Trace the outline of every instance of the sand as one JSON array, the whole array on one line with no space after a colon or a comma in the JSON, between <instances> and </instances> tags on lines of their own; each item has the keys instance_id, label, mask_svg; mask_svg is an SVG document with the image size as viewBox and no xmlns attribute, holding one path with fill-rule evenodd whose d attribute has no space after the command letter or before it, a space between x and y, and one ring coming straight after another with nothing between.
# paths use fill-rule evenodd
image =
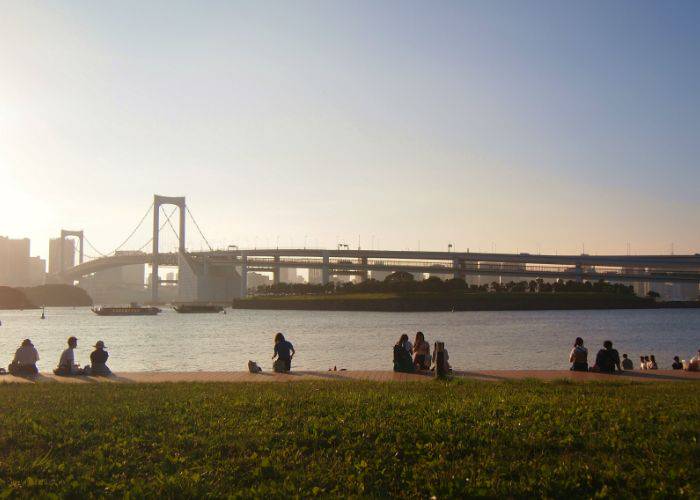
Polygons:
<instances>
[{"instance_id":1,"label":"sand","mask_svg":"<svg viewBox=\"0 0 700 500\"><path fill-rule=\"evenodd\" d=\"M351 380L360 380L384 382L428 381L434 378L429 374L406 374L389 371L301 371L287 374L280 374L269 372L254 374L246 372L119 372L110 377L58 377L52 374L43 373L33 378L16 377L11 375L0 375L0 383L71 383L78 384L101 383L162 383L185 382L274 382L281 383L308 380L324 380L328 381ZM639 381L649 382L656 381L685 381L700 380L700 372L674 371L670 370L634 371L611 375L587 372L574 372L566 370L486 370L482 371L461 371L454 373L454 377L496 382L500 381L526 379L537 379L547 381L559 379L566 379L574 381L610 380Z\"/></svg>"}]
</instances>

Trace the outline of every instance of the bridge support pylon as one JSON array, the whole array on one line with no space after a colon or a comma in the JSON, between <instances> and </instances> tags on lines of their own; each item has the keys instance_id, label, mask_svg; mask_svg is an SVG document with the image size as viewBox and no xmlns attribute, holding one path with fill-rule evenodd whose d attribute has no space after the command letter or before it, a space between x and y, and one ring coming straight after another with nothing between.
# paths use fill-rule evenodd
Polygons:
<instances>
[{"instance_id":1,"label":"bridge support pylon","mask_svg":"<svg viewBox=\"0 0 700 500\"><path fill-rule=\"evenodd\" d=\"M179 253L185 253L185 238L186 204L185 197L171 197L154 195L153 214L153 228L151 272L151 300L154 304L158 302L158 296L160 281L158 274L159 260L159 251L160 207L163 205L173 205L179 207L179 232L178 236L179 242Z\"/></svg>"},{"instance_id":2,"label":"bridge support pylon","mask_svg":"<svg viewBox=\"0 0 700 500\"><path fill-rule=\"evenodd\" d=\"M330 274L329 255L328 251L323 251L322 260L323 258L322 269L322 285L328 285L330 281Z\"/></svg>"},{"instance_id":3,"label":"bridge support pylon","mask_svg":"<svg viewBox=\"0 0 700 500\"><path fill-rule=\"evenodd\" d=\"M240 294L241 298L245 298L247 296L248 286L247 277L248 267L247 256L243 251L241 254L241 277L240 275L241 292Z\"/></svg>"},{"instance_id":4,"label":"bridge support pylon","mask_svg":"<svg viewBox=\"0 0 700 500\"><path fill-rule=\"evenodd\" d=\"M275 254L274 258L273 279L273 285L279 285L280 283L280 273L281 269L280 262L280 256Z\"/></svg>"},{"instance_id":5,"label":"bridge support pylon","mask_svg":"<svg viewBox=\"0 0 700 500\"><path fill-rule=\"evenodd\" d=\"M79 240L79 264L82 264L84 261L84 230L66 230L62 229L60 237L60 243L59 256L60 260L59 269L62 274L65 270L65 264L64 251L65 241L66 237L77 237Z\"/></svg>"}]
</instances>

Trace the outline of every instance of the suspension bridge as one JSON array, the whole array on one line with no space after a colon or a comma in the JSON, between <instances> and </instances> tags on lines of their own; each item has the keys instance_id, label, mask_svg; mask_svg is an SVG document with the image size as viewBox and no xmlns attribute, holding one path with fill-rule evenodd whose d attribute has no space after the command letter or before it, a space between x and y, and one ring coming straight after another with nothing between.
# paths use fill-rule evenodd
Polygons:
<instances>
[{"instance_id":1,"label":"suspension bridge","mask_svg":"<svg viewBox=\"0 0 700 500\"><path fill-rule=\"evenodd\" d=\"M455 252L372 250L342 248L336 249L277 248L259 249L241 249L233 245L225 249L213 249L186 203L185 197L154 196L154 200L136 226L114 250L108 253L99 252L82 231L61 230L61 249L66 238L75 237L79 242L79 263L73 266L65 266L61 257L61 270L53 277L55 281L72 282L94 273L118 267L136 265L150 265L152 270L150 279L151 299L156 304L159 300L159 285L172 281L159 278L158 268L162 266L178 267L178 292L181 299L189 301L226 301L247 295L248 272L272 273L274 283L280 283L281 269L288 268L316 270L322 283L327 284L334 275L354 275L366 280L371 272L388 272L403 271L466 279L471 276L505 276L524 279L564 279L636 283L645 282L683 283L698 288L700 281L700 255L550 255ZM186 248L186 230L188 216L208 250L190 251ZM126 250L134 237L147 220L152 215L152 233L147 241L131 250ZM160 252L160 241L165 230L173 233L178 244L177 251ZM83 253L84 244L97 255ZM177 225L172 219L179 210ZM173 207L168 213L166 206Z\"/></svg>"}]
</instances>

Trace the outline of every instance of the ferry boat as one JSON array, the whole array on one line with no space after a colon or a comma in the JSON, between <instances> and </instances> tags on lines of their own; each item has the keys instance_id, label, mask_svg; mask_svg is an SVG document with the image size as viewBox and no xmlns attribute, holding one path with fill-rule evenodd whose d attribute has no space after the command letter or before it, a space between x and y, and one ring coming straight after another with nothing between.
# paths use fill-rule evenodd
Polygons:
<instances>
[{"instance_id":1,"label":"ferry boat","mask_svg":"<svg viewBox=\"0 0 700 500\"><path fill-rule=\"evenodd\" d=\"M100 306L92 308L92 311L96 314L102 316L127 316L156 315L161 312L161 308L150 306L142 306L132 302L129 306Z\"/></svg>"},{"instance_id":2,"label":"ferry boat","mask_svg":"<svg viewBox=\"0 0 700 500\"><path fill-rule=\"evenodd\" d=\"M173 306L173 309L179 313L219 313L224 311L224 307L220 305L208 304L178 304Z\"/></svg>"}]
</instances>

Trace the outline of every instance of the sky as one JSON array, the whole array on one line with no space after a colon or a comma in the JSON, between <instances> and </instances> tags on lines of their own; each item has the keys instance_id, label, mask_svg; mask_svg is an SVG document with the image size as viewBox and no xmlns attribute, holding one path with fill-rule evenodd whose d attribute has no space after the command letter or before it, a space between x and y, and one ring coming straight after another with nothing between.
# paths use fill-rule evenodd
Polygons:
<instances>
[{"instance_id":1,"label":"sky","mask_svg":"<svg viewBox=\"0 0 700 500\"><path fill-rule=\"evenodd\" d=\"M363 248L445 250L450 242L456 250L546 253L700 253L700 3L696 1L369 1L64 1L0 0L0 235L32 238L32 254L47 256L48 240L64 229L82 229L99 252L110 253L135 228L156 194L184 197L210 244L215 247L334 247L340 242ZM148 219L123 249L136 249L148 241L151 223ZM187 245L194 250L206 245L189 223ZM162 250L176 246L173 233L166 233Z\"/></svg>"}]
</instances>

